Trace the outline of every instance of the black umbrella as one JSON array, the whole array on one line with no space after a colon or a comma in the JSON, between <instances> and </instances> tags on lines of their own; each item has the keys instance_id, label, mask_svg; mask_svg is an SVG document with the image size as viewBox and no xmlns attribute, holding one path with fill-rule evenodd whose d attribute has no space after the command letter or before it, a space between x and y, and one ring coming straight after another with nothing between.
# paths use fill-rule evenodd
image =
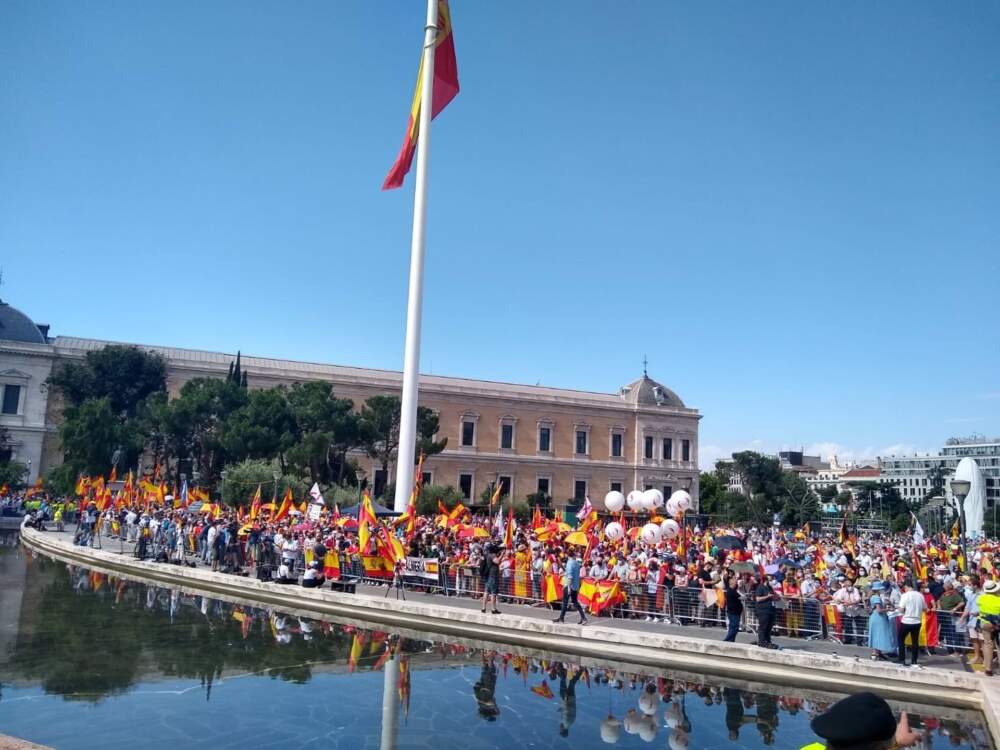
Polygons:
<instances>
[{"instance_id":1,"label":"black umbrella","mask_svg":"<svg viewBox=\"0 0 1000 750\"><path fill-rule=\"evenodd\" d=\"M728 535L724 535L714 539L715 546L722 550L741 550L745 549L745 545L743 541L736 536Z\"/></svg>"}]
</instances>

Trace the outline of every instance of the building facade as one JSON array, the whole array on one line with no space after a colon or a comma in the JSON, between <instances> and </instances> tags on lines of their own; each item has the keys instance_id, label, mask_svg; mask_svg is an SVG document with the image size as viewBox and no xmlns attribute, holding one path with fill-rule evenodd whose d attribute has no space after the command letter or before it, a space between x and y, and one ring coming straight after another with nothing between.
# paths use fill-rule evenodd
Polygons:
<instances>
[{"instance_id":1,"label":"building facade","mask_svg":"<svg viewBox=\"0 0 1000 750\"><path fill-rule=\"evenodd\" d=\"M976 436L949 438L938 454L880 457L880 463L884 477L896 485L904 499L911 502L921 500L933 487L933 478L939 471L944 473L946 500L951 505L950 477L954 472L962 458L973 458L983 473L986 493L986 508L993 508L1000 500L1000 438L991 438Z\"/></svg>"},{"instance_id":2,"label":"building facade","mask_svg":"<svg viewBox=\"0 0 1000 750\"><path fill-rule=\"evenodd\" d=\"M678 489L688 489L697 508L699 411L685 406L676 393L645 375L611 394L428 375L420 376L420 404L433 410L439 418L439 438L448 437L447 449L427 459L424 469L427 482L453 485L474 503L485 489L500 481L514 498L544 491L557 508L588 497L600 509L607 491L658 488L668 495ZM62 336L51 338L22 313L4 304L0 308L0 382L4 390L0 421L12 435L11 458L30 463L31 480L63 460L58 438L63 404L43 385L55 366L84 359L85 354L113 342ZM353 399L356 409L371 395L400 393L403 378L400 372L243 356L242 365L252 388L317 380L332 382L336 396ZM160 354L166 362L168 393L174 397L185 382L196 377L225 377L235 355L138 344L140 349ZM353 454L362 474L375 484L391 482L365 454Z\"/></svg>"}]
</instances>

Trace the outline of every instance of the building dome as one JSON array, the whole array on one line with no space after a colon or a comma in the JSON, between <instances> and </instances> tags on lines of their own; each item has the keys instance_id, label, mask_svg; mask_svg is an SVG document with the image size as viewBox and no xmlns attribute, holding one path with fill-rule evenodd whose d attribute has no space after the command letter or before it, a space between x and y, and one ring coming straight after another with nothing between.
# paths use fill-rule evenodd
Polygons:
<instances>
[{"instance_id":1,"label":"building dome","mask_svg":"<svg viewBox=\"0 0 1000 750\"><path fill-rule=\"evenodd\" d=\"M46 338L41 329L26 315L17 309L0 300L0 339L4 340L42 344L47 343Z\"/></svg>"},{"instance_id":2,"label":"building dome","mask_svg":"<svg viewBox=\"0 0 1000 750\"><path fill-rule=\"evenodd\" d=\"M621 388L620 393L623 399L630 404L640 406L661 406L677 408L684 408L684 404L677 394L665 386L653 380L644 374L641 378Z\"/></svg>"}]
</instances>

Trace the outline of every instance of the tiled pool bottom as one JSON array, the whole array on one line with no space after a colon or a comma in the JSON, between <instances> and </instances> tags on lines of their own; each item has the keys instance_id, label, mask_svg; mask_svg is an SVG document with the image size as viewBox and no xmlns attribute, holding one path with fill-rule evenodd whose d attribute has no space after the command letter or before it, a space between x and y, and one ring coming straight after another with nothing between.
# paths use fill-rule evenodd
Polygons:
<instances>
[{"instance_id":1,"label":"tiled pool bottom","mask_svg":"<svg viewBox=\"0 0 1000 750\"><path fill-rule=\"evenodd\" d=\"M759 747L798 748L816 740L808 721L828 700L796 688L755 684L750 688L709 677L647 672L621 665L581 664L553 655L531 655L387 633L305 619L108 578L11 550L0 554L4 584L20 580L21 598L18 616L2 613L4 651L0 655L0 731L57 748L266 748L510 748L671 747ZM924 748L990 747L980 718L969 712L925 707L916 711L929 734Z\"/></svg>"}]
</instances>

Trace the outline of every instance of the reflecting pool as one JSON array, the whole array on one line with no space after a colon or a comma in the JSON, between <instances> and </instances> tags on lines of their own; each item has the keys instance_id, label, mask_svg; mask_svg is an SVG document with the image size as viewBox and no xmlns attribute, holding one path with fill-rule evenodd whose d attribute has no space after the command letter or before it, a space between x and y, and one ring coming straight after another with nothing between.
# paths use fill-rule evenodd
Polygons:
<instances>
[{"instance_id":1,"label":"reflecting pool","mask_svg":"<svg viewBox=\"0 0 1000 750\"><path fill-rule=\"evenodd\" d=\"M837 697L807 690L678 672L654 672L626 665L539 652L521 652L483 642L453 640L417 632L389 633L342 621L323 621L116 579L7 548L0 550L0 731L57 748L215 748L526 748L667 747L671 748L754 747L798 748L817 739L809 729L809 719ZM911 712L911 722L928 728L924 748L991 747L979 715L968 711L893 703Z\"/></svg>"}]
</instances>

